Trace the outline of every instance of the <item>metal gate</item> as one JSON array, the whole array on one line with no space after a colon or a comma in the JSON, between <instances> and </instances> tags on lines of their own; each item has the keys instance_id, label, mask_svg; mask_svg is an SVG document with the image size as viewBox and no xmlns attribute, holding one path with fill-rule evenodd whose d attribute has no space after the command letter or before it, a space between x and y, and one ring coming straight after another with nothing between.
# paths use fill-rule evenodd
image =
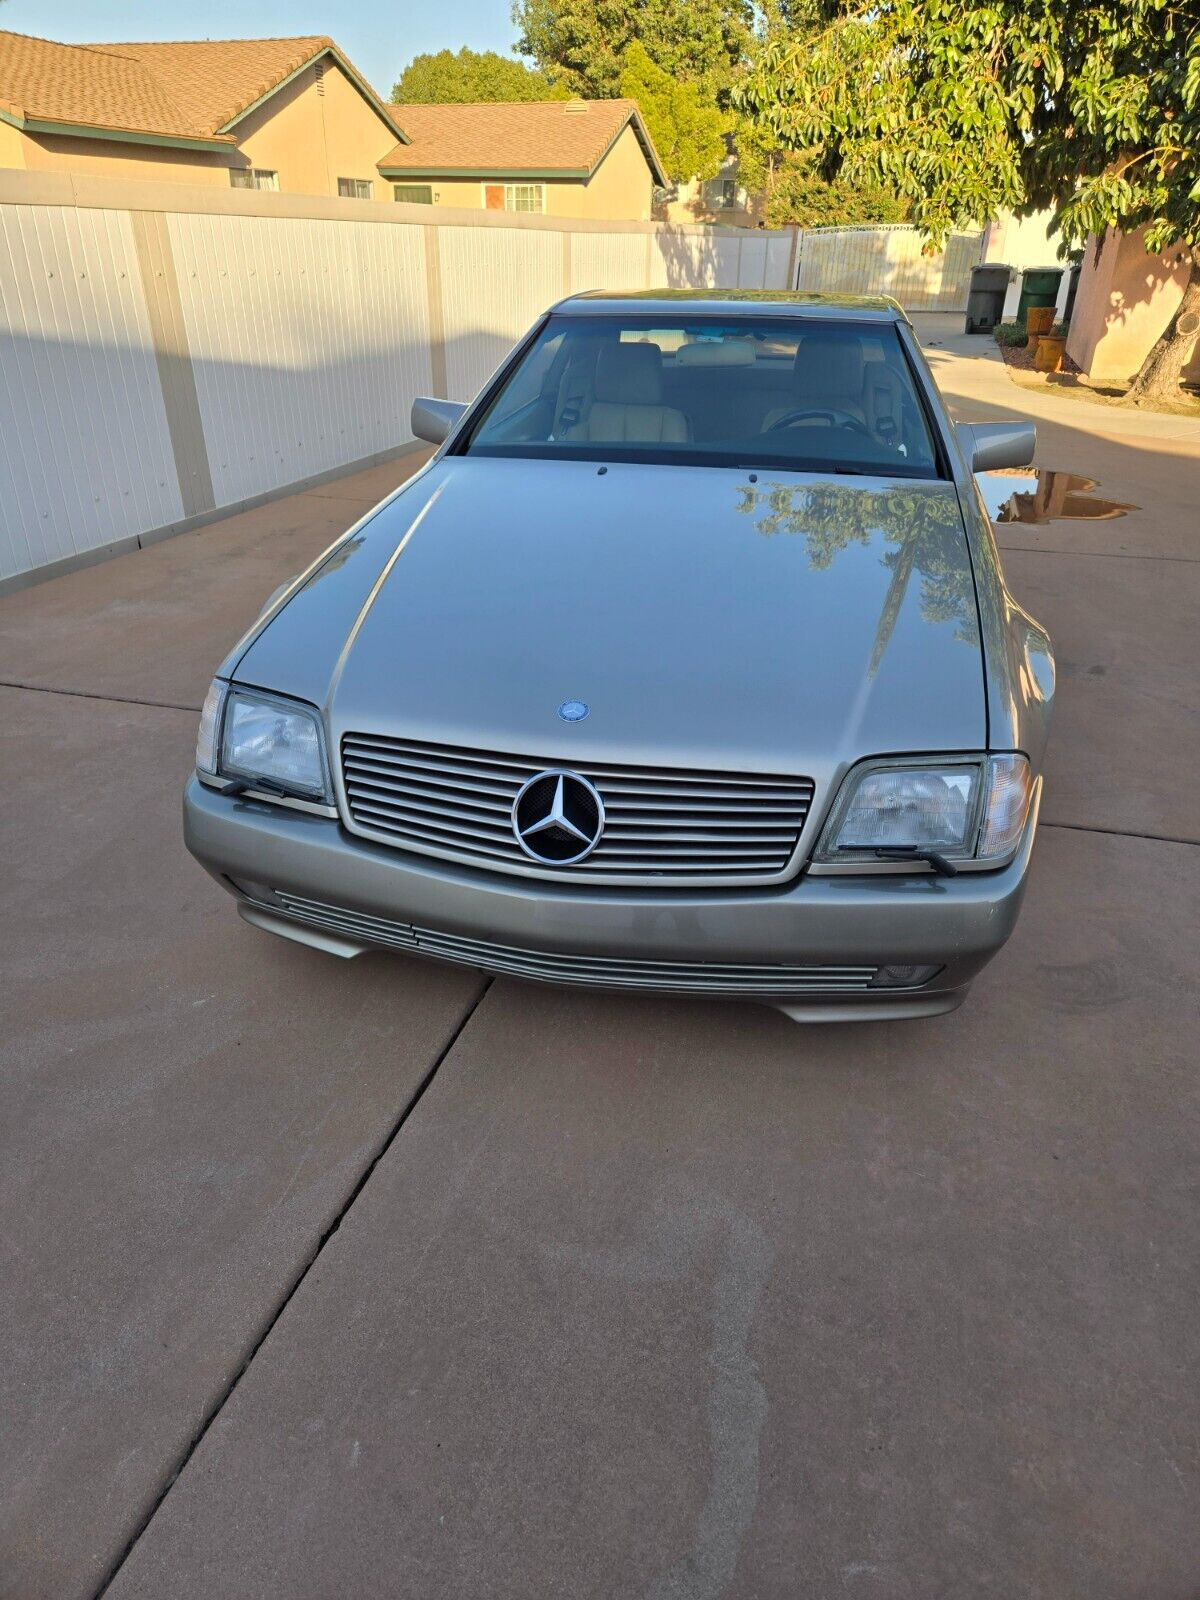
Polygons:
<instances>
[{"instance_id":1,"label":"metal gate","mask_svg":"<svg viewBox=\"0 0 1200 1600\"><path fill-rule=\"evenodd\" d=\"M971 270L981 258L982 234L977 232L952 234L941 252L925 253L920 230L910 224L836 227L802 230L798 242L797 289L830 293L889 294L907 310L938 311L965 311Z\"/></svg>"}]
</instances>

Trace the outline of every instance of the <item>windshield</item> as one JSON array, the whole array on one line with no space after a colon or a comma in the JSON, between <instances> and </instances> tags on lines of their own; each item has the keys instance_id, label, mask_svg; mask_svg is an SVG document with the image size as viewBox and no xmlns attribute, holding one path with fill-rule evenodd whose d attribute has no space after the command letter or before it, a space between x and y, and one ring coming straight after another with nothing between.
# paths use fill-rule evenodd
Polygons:
<instances>
[{"instance_id":1,"label":"windshield","mask_svg":"<svg viewBox=\"0 0 1200 1600\"><path fill-rule=\"evenodd\" d=\"M800 318L661 316L553 316L501 386L458 449L472 455L737 466L917 477L938 477L937 458L930 429L894 324Z\"/></svg>"}]
</instances>

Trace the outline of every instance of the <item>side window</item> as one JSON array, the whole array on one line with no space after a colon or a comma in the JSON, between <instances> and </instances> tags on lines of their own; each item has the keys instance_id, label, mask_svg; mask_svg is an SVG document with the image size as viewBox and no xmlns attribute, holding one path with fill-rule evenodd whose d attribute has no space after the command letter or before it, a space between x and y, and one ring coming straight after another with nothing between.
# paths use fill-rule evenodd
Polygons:
<instances>
[{"instance_id":1,"label":"side window","mask_svg":"<svg viewBox=\"0 0 1200 1600\"><path fill-rule=\"evenodd\" d=\"M433 193L431 184L402 184L398 183L393 185L393 198L394 202L433 205Z\"/></svg>"}]
</instances>

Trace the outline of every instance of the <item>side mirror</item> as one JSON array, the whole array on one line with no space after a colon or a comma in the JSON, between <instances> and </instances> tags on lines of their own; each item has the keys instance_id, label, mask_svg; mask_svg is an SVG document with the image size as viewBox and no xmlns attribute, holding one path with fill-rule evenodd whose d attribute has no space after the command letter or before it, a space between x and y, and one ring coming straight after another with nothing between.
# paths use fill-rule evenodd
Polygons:
<instances>
[{"instance_id":1,"label":"side mirror","mask_svg":"<svg viewBox=\"0 0 1200 1600\"><path fill-rule=\"evenodd\" d=\"M415 437L436 444L442 444L453 430L467 409L464 403L434 398L421 397L414 400L411 410L410 426Z\"/></svg>"},{"instance_id":2,"label":"side mirror","mask_svg":"<svg viewBox=\"0 0 1200 1600\"><path fill-rule=\"evenodd\" d=\"M1036 429L1034 423L1015 422L985 423L972 425L960 424L956 426L956 434L961 448L972 470L976 472L1028 465L1032 461L1036 444Z\"/></svg>"}]
</instances>

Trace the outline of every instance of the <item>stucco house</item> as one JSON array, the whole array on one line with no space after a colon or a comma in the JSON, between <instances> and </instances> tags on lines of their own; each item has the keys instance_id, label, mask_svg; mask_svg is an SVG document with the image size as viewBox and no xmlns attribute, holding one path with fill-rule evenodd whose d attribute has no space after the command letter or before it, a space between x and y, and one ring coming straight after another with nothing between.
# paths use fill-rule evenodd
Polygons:
<instances>
[{"instance_id":1,"label":"stucco house","mask_svg":"<svg viewBox=\"0 0 1200 1600\"><path fill-rule=\"evenodd\" d=\"M635 101L615 100L451 105L398 105L391 110L408 137L379 161L379 171L392 185L395 200L463 208L541 213L572 218L650 220L654 188L667 180Z\"/></svg>"},{"instance_id":2,"label":"stucco house","mask_svg":"<svg viewBox=\"0 0 1200 1600\"><path fill-rule=\"evenodd\" d=\"M1067 354L1080 370L1098 383L1124 384L1136 374L1179 307L1191 271L1185 251L1169 247L1156 256L1145 249L1143 228L1126 234L1112 229L1102 236L1090 235L1083 253L1066 346ZM1021 218L1005 212L989 224L984 233L982 260L1006 263L1018 270L1005 300L1004 315L1015 316L1020 288L1019 273L1030 267L1062 265L1052 210L1043 210ZM1200 341L1182 372L1189 383L1200 383ZM1058 316L1064 315L1069 276L1065 270L1058 300Z\"/></svg>"},{"instance_id":3,"label":"stucco house","mask_svg":"<svg viewBox=\"0 0 1200 1600\"><path fill-rule=\"evenodd\" d=\"M1135 375L1179 308L1192 268L1187 252L1169 247L1157 256L1145 250L1143 228L1127 234L1111 230L1103 236L1088 237L1066 350L1079 367L1096 380L1122 382ZM1200 382L1200 340L1183 368L1183 378L1193 384Z\"/></svg>"},{"instance_id":4,"label":"stucco house","mask_svg":"<svg viewBox=\"0 0 1200 1600\"><path fill-rule=\"evenodd\" d=\"M392 112L328 37L70 45L0 30L0 167L53 170L391 201L391 191L377 170L381 155L407 138Z\"/></svg>"}]
</instances>

